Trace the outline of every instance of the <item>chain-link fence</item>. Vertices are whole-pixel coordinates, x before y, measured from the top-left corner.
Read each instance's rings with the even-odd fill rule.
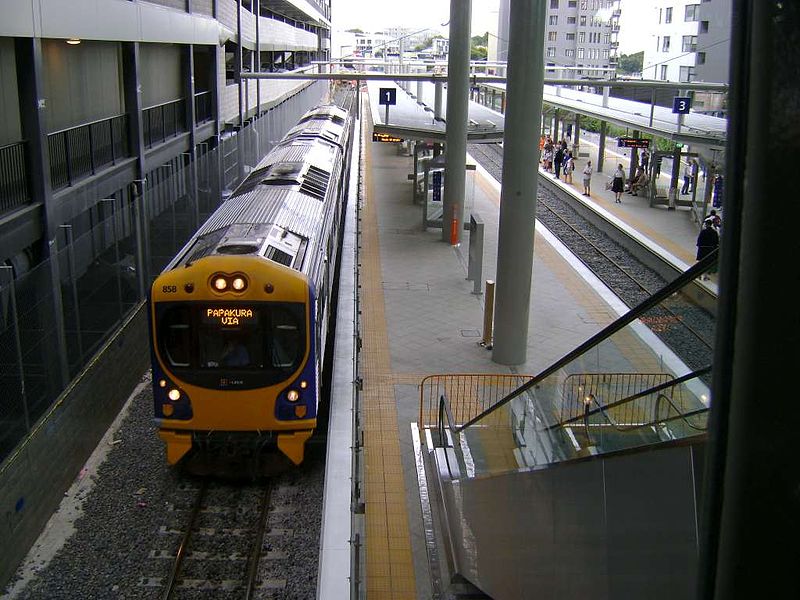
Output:
[[[55,238],[50,244],[50,257],[24,273],[15,273],[11,267],[0,267],[0,462],[10,453],[137,306],[144,300],[147,288],[205,220],[306,110],[323,99],[328,89],[328,83],[319,80],[264,113],[247,121],[242,129],[197,144],[194,163],[190,153],[182,153],[145,173],[144,180],[130,183],[58,228]]]

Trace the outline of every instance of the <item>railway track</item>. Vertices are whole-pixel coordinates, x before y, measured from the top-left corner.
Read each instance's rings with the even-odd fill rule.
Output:
[[[679,269],[576,200],[544,178],[540,178],[537,200],[537,219],[629,307],[634,307],[681,273]],[[716,298],[709,290],[698,284],[691,297],[677,295],[673,301],[653,309],[641,320],[692,369],[699,369],[712,363],[715,318],[713,310]],[[502,181],[502,150],[498,144],[470,144],[468,151],[497,181]]]
[[[302,497],[302,482],[279,478],[256,484],[242,485],[203,480],[195,484],[181,484],[173,503],[168,504],[168,521],[159,528],[160,547],[150,552],[150,558],[157,560],[163,571],[141,579],[142,596],[170,600],[204,597],[219,599],[244,599],[269,598],[288,593],[298,585],[292,578],[308,569],[291,545],[305,542],[295,538],[295,520],[299,514],[298,497]]]

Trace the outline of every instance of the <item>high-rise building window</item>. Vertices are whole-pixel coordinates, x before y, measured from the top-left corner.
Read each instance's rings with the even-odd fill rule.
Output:
[[[708,33],[709,29],[709,21],[700,21],[699,30],[698,28],[699,33]]]
[[[660,48],[660,40],[661,40],[660,36],[657,36],[656,52],[658,52]]]
[[[697,21],[699,16],[699,4],[692,4],[690,5],[686,5],[685,10],[685,21]]]
[[[682,36],[682,52],[695,52],[697,48],[697,36]]]
[[[588,0],[581,0],[581,4],[580,6],[581,10],[586,10],[588,7]]]
[[[576,17],[572,16],[568,16],[567,19],[567,24],[575,24],[576,22]]]
[[[665,81],[667,80],[668,66],[666,65],[661,65],[661,75],[660,79]]]
[[[555,57],[555,53],[556,51],[555,47],[548,47],[547,50],[547,54],[546,52],[547,57]]]
[[[581,43],[585,43],[585,40],[586,32],[581,31],[578,35],[578,42]]]
[[[550,8],[553,9],[558,9],[559,7],[559,0],[550,0]]]
[[[575,56],[575,50],[573,49],[565,49],[565,56],[569,58],[574,58]]]
[[[584,58],[585,49],[583,48],[578,48],[577,51],[577,58],[582,59]]]
[[[706,53],[704,52],[697,52],[696,57],[696,64],[699,65],[705,64],[706,60]]]
[[[670,36],[664,36],[662,40],[662,52],[669,52],[670,50]]]
[[[665,24],[666,22],[668,24],[672,22],[673,8],[668,6],[665,10]]]
[[[577,6],[577,0],[569,0],[568,3],[568,8],[576,8]]]
[[[580,26],[586,26],[587,21],[587,17],[585,16],[580,16]]]
[[[566,33],[566,40],[569,41],[575,41],[576,36],[575,33]]]
[[[692,66],[681,66],[680,71],[679,78],[680,82],[690,82],[694,81],[695,76],[694,67]]]
[[[557,15],[553,15],[549,16],[549,25],[556,26],[557,26],[558,20],[558,19]]]
[[[557,41],[557,31],[549,31],[548,34],[548,41]]]

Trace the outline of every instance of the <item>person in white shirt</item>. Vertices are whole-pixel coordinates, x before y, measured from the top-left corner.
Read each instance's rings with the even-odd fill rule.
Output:
[[[590,196],[590,192],[591,178],[593,171],[592,165],[591,161],[588,161],[582,172],[583,176],[583,181],[584,191],[583,195]]]

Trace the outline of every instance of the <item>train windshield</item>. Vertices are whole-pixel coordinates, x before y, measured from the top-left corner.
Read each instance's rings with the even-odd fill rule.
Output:
[[[195,304],[160,304],[157,309],[160,354],[169,367],[188,381],[202,386],[215,387],[220,375],[235,374],[243,376],[255,386],[276,383],[289,377],[299,366],[306,352],[305,305],[301,303]]]

